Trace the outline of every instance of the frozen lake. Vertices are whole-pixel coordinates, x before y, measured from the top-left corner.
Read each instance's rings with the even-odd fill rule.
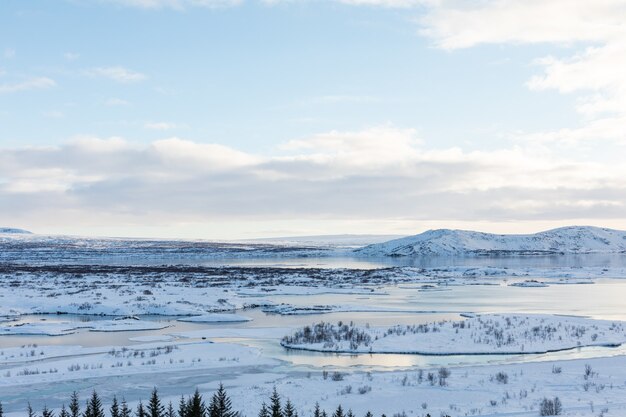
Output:
[[[169,305],[194,306],[203,311],[220,305],[222,296],[233,305],[271,304],[302,312],[315,306],[326,306],[332,313],[284,315],[264,312],[264,307],[237,309],[236,314],[250,318],[247,322],[211,323],[180,322],[176,316],[158,315],[140,315],[141,320],[160,323],[167,327],[157,330],[98,332],[80,329],[74,333],[60,336],[24,335],[0,336],[0,350],[36,344],[68,347],[67,360],[88,361],[91,354],[72,355],[71,347],[78,345],[88,348],[137,346],[150,338],[172,336],[168,343],[213,342],[217,345],[235,344],[260,350],[259,364],[251,362],[198,369],[175,369],[149,374],[137,373],[67,378],[56,384],[34,382],[24,385],[7,383],[2,388],[2,401],[9,412],[29,398],[39,408],[44,404],[57,408],[73,389],[85,393],[96,386],[106,400],[122,386],[129,400],[145,398],[156,382],[164,394],[173,396],[221,381],[243,388],[251,384],[319,374],[323,371],[390,373],[437,367],[514,366],[518,364],[539,364],[547,361],[604,358],[626,356],[626,347],[588,347],[544,354],[466,355],[436,356],[404,354],[337,354],[284,349],[279,339],[300,327],[321,321],[334,322],[353,322],[358,325],[389,326],[462,319],[461,313],[538,313],[581,316],[609,320],[626,320],[623,300],[626,295],[626,255],[606,255],[487,258],[362,259],[353,257],[286,257],[201,259],[197,256],[174,256],[182,267],[152,268],[174,263],[170,257],[112,256],[109,252],[92,258],[79,256],[69,263],[62,255],[44,256],[37,251],[39,261],[32,264],[52,266],[41,269],[5,266],[5,301],[15,301],[15,308],[30,304],[35,308],[56,298],[57,285],[68,290],[67,303],[88,300],[95,307],[133,306],[138,299],[145,299],[135,308],[149,308],[152,301],[160,309]],[[110,321],[112,317],[80,314],[24,314],[9,324]],[[44,368],[58,366],[59,358],[43,358],[28,362]],[[15,363],[0,363],[0,377],[10,369],[15,372]],[[541,286],[513,286],[530,282],[546,282]],[[39,292],[37,301],[32,301],[33,292]],[[114,268],[91,268],[90,264]],[[66,268],[62,265],[76,265],[78,269]],[[373,276],[358,271],[374,271]],[[130,267],[116,270],[114,265]],[[52,305],[48,309],[55,312],[58,307]]]
[[[538,313],[572,315],[611,320],[626,320],[623,298],[626,293],[626,280],[614,279],[600,279],[591,284],[552,285],[547,287],[516,287],[505,284],[493,285],[459,285],[440,288],[436,290],[424,290],[421,285],[403,285],[378,288],[374,294],[363,294],[274,295],[267,297],[273,302],[305,307],[315,305],[334,305],[352,309],[374,309],[378,311],[357,311],[291,315],[267,314],[260,308],[244,310],[241,314],[253,320],[240,323],[193,323],[177,321],[177,317],[159,316],[141,316],[143,320],[155,321],[170,326],[164,329],[105,333],[80,330],[74,334],[59,336],[16,335],[0,337],[0,347],[15,347],[27,344],[50,345],[115,346],[127,346],[139,343],[129,340],[138,337],[175,334],[204,330],[213,330],[211,340],[218,342],[236,342],[260,348],[266,356],[284,361],[283,371],[292,366],[298,369],[316,369],[324,367],[343,368],[357,366],[365,369],[400,368],[415,366],[456,365],[483,363],[496,363],[604,356],[625,353],[623,348],[591,348],[540,355],[501,355],[437,357],[418,355],[365,354],[357,355],[333,354],[288,350],[280,346],[279,338],[293,329],[321,321],[338,322],[353,322],[359,325],[386,326],[427,323],[434,321],[461,319],[460,313]],[[17,323],[77,321],[85,322],[109,319],[101,316],[63,314],[65,315],[24,315]],[[266,329],[268,336],[234,337],[228,335],[230,329]],[[220,336],[220,331],[225,331],[225,336]]]

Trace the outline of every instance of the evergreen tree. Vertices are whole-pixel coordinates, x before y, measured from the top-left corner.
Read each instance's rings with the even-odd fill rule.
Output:
[[[322,417],[322,415],[319,404],[317,401],[315,405],[314,413],[313,417]]]
[[[324,409],[322,412],[322,417],[328,417],[326,412]]]
[[[197,388],[194,394],[188,401],[186,407],[186,417],[206,417],[206,407]]]
[[[80,410],[79,399],[78,395],[76,391],[74,391],[71,396],[69,407],[71,417],[80,417]]]
[[[158,396],[157,388],[154,388],[151,395],[150,400],[147,407],[147,411],[148,417],[164,417],[165,411]]]
[[[373,414],[368,410],[365,416],[366,417],[373,417]]]
[[[70,417],[70,415],[65,406],[65,404],[63,404],[60,412],[59,417]]]
[[[269,411],[267,407],[265,402],[263,402],[261,408],[259,412],[258,417],[270,417]]]
[[[166,413],[166,417],[177,417],[176,414],[175,410],[174,410],[172,402],[170,400]]]
[[[143,405],[141,400],[138,405],[135,413],[136,415],[136,417],[147,417],[144,406]]]
[[[87,402],[86,408],[84,413],[84,417],[105,417],[105,416],[101,401],[96,391],[94,390],[90,398]]]
[[[1,401],[0,404],[0,417],[3,417],[3,409]]]
[[[295,417],[295,411],[293,406],[289,399],[287,399],[284,409],[283,414],[284,417]]]
[[[27,413],[28,417],[36,417],[36,415],[33,410],[31,405],[29,401],[27,408]]]
[[[341,405],[339,405],[336,410],[333,414],[333,417],[345,417],[343,409]]]
[[[110,413],[111,417],[120,417],[119,409],[119,405],[116,397],[115,394],[112,400],[112,404],[110,408]]]
[[[120,417],[131,417],[131,411],[124,397],[122,400],[120,413]]]
[[[181,417],[187,417],[187,402],[184,397],[182,394],[179,403],[178,416]]]
[[[355,417],[355,416],[351,409],[349,409],[347,415],[347,417]]]
[[[280,399],[280,397],[275,387],[274,388],[272,395],[270,399],[271,403],[270,405],[271,413],[271,417],[283,417]]]
[[[560,415],[562,412],[562,404],[559,398],[555,396],[554,401],[554,415]]]
[[[52,410],[48,409],[46,405],[44,405],[42,412],[42,417],[54,417],[54,414]]]
[[[213,395],[209,409],[209,417],[235,417],[235,413],[233,412],[232,407],[231,401],[226,392],[221,382],[217,392]]]

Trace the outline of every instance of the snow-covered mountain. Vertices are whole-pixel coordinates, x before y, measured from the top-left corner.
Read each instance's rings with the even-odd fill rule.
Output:
[[[32,232],[23,229],[4,227],[0,227],[0,234],[32,234]]]
[[[472,231],[442,229],[432,230],[416,235],[366,246],[355,251],[358,255],[375,256],[453,255],[484,255],[529,254],[590,253],[613,253],[626,252],[626,231],[586,226],[570,226],[546,231],[534,234],[506,235],[485,233]]]

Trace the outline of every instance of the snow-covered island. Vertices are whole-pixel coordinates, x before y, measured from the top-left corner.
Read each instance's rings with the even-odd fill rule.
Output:
[[[18,228],[8,227],[0,227],[0,234],[7,234],[28,235],[32,235],[33,233],[27,230]]]
[[[355,253],[361,256],[408,256],[431,255],[443,256],[456,255],[535,255],[558,254],[607,253],[622,253],[626,251],[626,231],[586,226],[569,226],[532,234],[495,234],[472,231],[443,229],[432,230],[416,235],[380,243],[372,244],[356,250]]]
[[[626,341],[626,328],[623,322],[595,320],[577,317],[544,315],[487,314],[468,317],[466,320],[433,322],[428,324],[397,326],[386,328],[358,327],[351,323],[339,323],[335,325],[323,322],[297,330],[291,335],[284,337],[281,343],[285,348],[327,352],[352,353],[399,353],[433,355],[521,354],[553,352],[588,346],[619,346]]]

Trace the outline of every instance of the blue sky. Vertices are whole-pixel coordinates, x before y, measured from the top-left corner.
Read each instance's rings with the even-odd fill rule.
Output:
[[[622,214],[625,192],[618,166],[623,150],[626,87],[618,74],[624,66],[624,24],[615,19],[624,9],[623,2],[606,0],[595,6],[579,2],[478,2],[385,0],[307,1],[126,0],[8,1],[0,3],[0,165],[0,223],[50,233],[226,238],[325,233],[414,233],[430,227],[461,227],[503,231],[523,231],[580,222],[626,228]],[[163,196],[176,194],[178,204],[163,204]],[[104,165],[98,169],[81,163],[92,158]]]

